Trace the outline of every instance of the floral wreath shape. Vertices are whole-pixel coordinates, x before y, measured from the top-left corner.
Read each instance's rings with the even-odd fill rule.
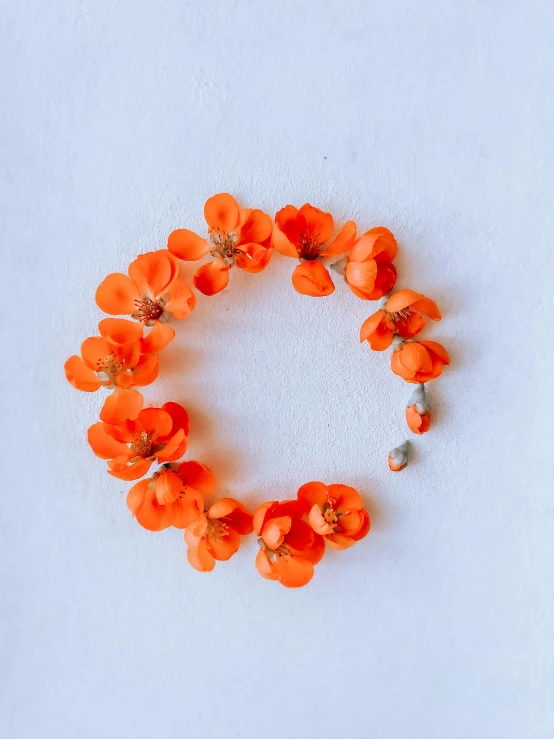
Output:
[[[255,531],[259,545],[255,566],[263,577],[293,588],[308,584],[325,551],[325,543],[337,550],[346,549],[365,537],[370,529],[370,517],[357,490],[345,485],[310,482],[299,488],[295,499],[262,503],[252,515],[238,500],[223,496],[206,509],[203,498],[217,492],[214,474],[198,461],[176,462],[186,453],[190,422],[184,407],[169,401],[160,408],[146,407],[139,388],[151,384],[158,376],[158,355],[176,335],[169,323],[190,316],[197,298],[179,274],[179,260],[197,261],[209,254],[214,258],[196,270],[192,283],[200,293],[211,297],[227,287],[232,267],[256,274],[268,265],[274,250],[300,261],[291,275],[295,291],[314,298],[328,296],[336,289],[322,258],[341,257],[331,266],[360,300],[379,300],[378,309],[361,325],[360,340],[379,352],[392,347],[391,370],[416,387],[406,407],[406,423],[414,434],[428,432],[432,418],[424,383],[439,376],[450,357],[438,342],[413,339],[424,329],[427,318],[437,321],[442,317],[434,300],[407,288],[391,294],[396,281],[397,240],[387,228],[375,226],[358,237],[356,222],[348,221],[333,240],[335,227],[332,215],[307,204],[298,209],[290,204],[277,212],[274,223],[261,209],[241,209],[232,195],[223,192],[208,199],[203,210],[209,231],[206,238],[184,228],[170,233],[167,248],[139,255],[129,266],[127,274],[110,273],[96,290],[96,306],[110,316],[98,323],[99,336],[84,339],[80,355],[71,356],[64,365],[67,380],[80,391],[110,390],[100,413],[100,420],[88,429],[88,442],[96,455],[107,461],[109,474],[121,480],[136,481],[127,494],[127,505],[140,525],[153,532],[172,527],[183,529],[189,563],[200,572],[212,571],[217,560],[226,561],[239,549],[241,537]],[[407,467],[410,444],[407,440],[388,454],[388,466],[394,473]],[[150,475],[154,462],[160,467]]]

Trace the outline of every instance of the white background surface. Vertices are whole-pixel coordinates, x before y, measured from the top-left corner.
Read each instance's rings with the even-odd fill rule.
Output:
[[[8,739],[85,739],[133,737],[425,739],[547,739],[554,735],[551,440],[552,416],[553,139],[554,10],[548,1],[368,2],[55,2],[1,3],[1,240],[2,430],[0,735]],[[357,344],[359,325],[374,309],[339,283],[331,298],[316,300],[296,295],[289,280],[295,262],[279,256],[257,277],[233,271],[230,289],[214,299],[203,298],[161,359],[162,378],[144,392],[149,402],[182,401],[192,417],[190,455],[214,468],[222,492],[251,504],[294,495],[299,485],[313,479],[356,485],[367,499],[374,526],[368,538],[348,552],[328,553],[308,588],[293,592],[258,577],[253,536],[235,558],[203,576],[188,567],[181,531],[148,534],[130,518],[123,493],[130,485],[110,478],[86,445],[86,428],[95,420],[102,398],[76,392],[65,382],[62,365],[101,319],[93,294],[106,273],[123,270],[137,253],[162,247],[176,226],[202,230],[204,199],[222,189],[272,214],[288,202],[328,208],[339,222],[354,217],[362,231],[379,224],[392,228],[400,242],[398,286],[421,290],[438,301],[445,319],[425,335],[444,342],[454,361],[430,390],[437,421],[429,435],[415,439],[413,464],[398,476],[386,469],[386,452],[408,436],[402,409],[412,389],[388,370],[388,357]]]

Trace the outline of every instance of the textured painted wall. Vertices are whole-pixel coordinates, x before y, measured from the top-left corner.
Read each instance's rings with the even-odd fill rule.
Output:
[[[551,375],[552,247],[554,13],[549,1],[388,2],[178,2],[53,2],[2,2],[1,59],[2,430],[0,734],[7,739],[86,739],[132,737],[427,739],[544,739],[554,736],[552,597]],[[212,300],[203,298],[161,359],[162,378],[144,393],[150,403],[181,400],[192,414],[190,456],[212,466],[223,492],[249,503],[291,495],[308,479],[354,484],[364,493],[375,526],[366,540],[346,553],[329,553],[307,589],[292,592],[261,579],[254,568],[255,539],[210,575],[197,574],[186,563],[182,532],[153,535],[137,527],[125,506],[126,484],[110,478],[86,445],[86,428],[96,419],[100,398],[77,393],[65,382],[61,365],[102,317],[94,305],[95,287],[108,272],[122,270],[138,252],[162,247],[175,227],[202,229],[204,199],[221,189],[272,213],[286,203],[312,203],[365,228],[386,224],[400,239],[398,286],[421,290],[439,302],[445,319],[425,335],[445,342],[454,363],[431,388],[436,423],[431,433],[415,440],[413,464],[399,476],[388,472],[385,453],[408,436],[402,410],[411,389],[390,373],[387,356],[359,346],[356,334],[374,306],[356,299],[342,283],[328,300],[298,296],[289,284],[294,261],[276,257],[261,276],[233,273],[229,290]]]

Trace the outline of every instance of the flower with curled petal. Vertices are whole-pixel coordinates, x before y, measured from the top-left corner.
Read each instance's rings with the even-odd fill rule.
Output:
[[[187,525],[184,536],[188,548],[187,555],[189,563],[200,572],[207,572],[213,570],[217,561],[225,561],[231,558],[238,550],[240,546],[240,537],[251,533],[253,529],[252,516],[238,501],[232,498],[222,498],[216,502],[198,518]]]
[[[271,217],[257,209],[240,209],[235,199],[229,193],[220,193],[208,199],[205,204],[204,214],[208,227],[208,240],[187,229],[178,229],[172,232],[168,239],[168,250],[180,260],[195,261],[200,259],[210,252],[214,259],[197,270],[193,280],[195,287],[205,295],[211,296],[223,290],[228,286],[230,269],[235,266],[247,272],[254,273],[260,272],[267,266],[272,254],[270,242],[272,228]]]
[[[157,355],[141,356],[141,347],[139,341],[117,345],[111,343],[100,337],[88,337],[81,346],[81,356],[74,355],[67,360],[64,366],[66,378],[76,389],[87,392],[94,392],[103,387],[114,390],[105,401],[99,416],[104,422],[117,425],[136,418],[143,406],[143,396],[134,388],[145,386],[153,382],[157,377],[159,368]]]
[[[356,296],[365,300],[376,300],[381,298],[392,290],[395,284],[397,274],[393,261],[397,252],[397,242],[391,231],[384,227],[376,227],[369,230],[356,240],[351,247],[347,257],[331,266],[335,271],[344,275],[345,282]]]
[[[304,502],[308,513],[309,524],[316,533],[322,536],[335,549],[345,549],[351,546],[366,536],[370,529],[370,520],[368,512],[364,509],[361,497],[354,488],[340,484],[332,484],[327,486],[321,482],[311,482],[302,486],[298,492],[298,500]]]
[[[348,250],[356,236],[356,225],[354,221],[348,221],[334,240],[328,244],[334,230],[334,221],[332,215],[306,203],[299,209],[289,204],[276,213],[272,241],[276,249],[283,254],[300,260],[301,264],[293,271],[292,282],[296,292],[313,297],[329,296],[335,289],[327,268],[319,260],[320,258],[342,254]]]
[[[449,355],[440,343],[432,341],[401,341],[396,344],[391,357],[391,368],[393,372],[409,382],[419,384],[424,383],[439,376],[442,372],[444,366],[450,364]]]
[[[424,327],[426,323],[425,315],[435,321],[441,321],[441,315],[435,302],[421,294],[408,289],[395,292],[392,296],[382,299],[379,309],[362,324],[360,332],[360,342],[367,340],[373,350],[380,351],[387,349],[391,344],[395,333],[404,338],[411,338],[418,334]]]
[[[109,474],[123,480],[136,480],[146,475],[154,461],[161,464],[179,459],[186,452],[189,427],[188,413],[179,404],[171,402],[165,404],[160,408],[147,408],[142,410],[134,420],[129,420],[120,425],[116,425],[99,422],[90,427],[88,431],[88,441],[93,451],[98,457],[108,460]]]
[[[138,323],[120,319],[105,319],[100,322],[99,329],[103,337],[112,343],[119,344],[140,338],[142,354],[149,354],[161,351],[174,338],[175,330],[166,324],[170,318],[181,320],[188,316],[195,307],[196,299],[186,282],[179,277],[179,266],[177,260],[168,250],[164,249],[139,255],[129,266],[128,275],[113,273],[107,276],[96,291],[96,303],[101,310],[112,315],[131,315]],[[142,339],[142,326],[151,327],[150,332]]]
[[[216,488],[215,476],[206,466],[194,461],[186,461],[173,470],[173,465],[165,463],[151,478],[139,481],[130,490],[127,496],[127,505],[140,525],[149,530],[160,531],[171,526],[182,529],[201,517],[204,510],[204,495],[212,494]]]
[[[261,505],[255,512],[253,522],[254,530],[258,536],[259,550],[256,559],[256,566],[259,572],[264,578],[278,581],[283,585],[290,588],[301,587],[310,581],[314,573],[314,565],[318,563],[323,556],[325,548],[323,537],[316,533],[303,518],[305,511],[305,504],[298,500],[286,500],[281,502],[273,501]]]

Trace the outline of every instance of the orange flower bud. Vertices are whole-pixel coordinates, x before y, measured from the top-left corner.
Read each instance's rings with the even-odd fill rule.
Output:
[[[424,384],[420,384],[413,393],[406,408],[406,419],[408,426],[413,433],[418,434],[422,434],[429,430],[431,425],[432,417],[429,405],[427,401],[426,391]]]

